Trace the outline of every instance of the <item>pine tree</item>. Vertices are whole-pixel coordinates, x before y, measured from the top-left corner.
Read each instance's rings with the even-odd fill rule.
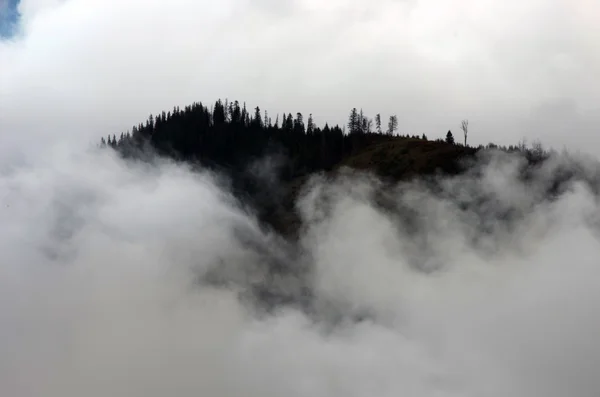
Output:
[[[359,116],[356,108],[352,108],[349,118],[348,125],[349,134],[352,134],[358,132],[359,120]]]
[[[381,134],[382,133],[381,124],[381,115],[379,114],[377,114],[375,118],[376,127],[377,133]]]
[[[248,125],[247,120],[249,118],[248,115],[246,108],[246,104],[244,101],[243,106],[241,113],[241,123],[246,125],[246,126]]]
[[[255,113],[252,121],[252,125],[256,128],[262,128],[263,124],[261,114],[260,108],[257,106],[255,109]]]
[[[296,119],[294,121],[294,131],[299,134],[304,134],[305,132],[305,128],[303,120],[303,117],[301,113],[297,113]]]
[[[226,97],[225,102],[223,107],[223,111],[225,116],[225,122],[229,122],[230,120],[230,115],[229,111],[230,107],[230,103],[229,103],[227,98]]]
[[[387,134],[392,136],[397,129],[398,127],[398,122],[396,114],[389,117],[388,127]]]
[[[312,114],[312,112],[309,116],[307,124],[307,133],[308,135],[312,135],[314,132],[314,124]]]
[[[371,127],[373,122],[366,117],[363,117],[362,120],[361,132],[364,133],[370,133]]]
[[[294,127],[294,121],[293,117],[291,113],[288,113],[287,118],[286,116],[285,122],[284,129],[288,131],[293,131]]]
[[[449,130],[446,136],[446,142],[450,144],[454,144],[455,143],[453,135],[450,130]]]
[[[361,107],[358,119],[358,125],[357,132],[362,133],[366,133],[366,127],[367,129],[366,120],[363,111]]]
[[[213,124],[216,125],[220,125],[225,123],[226,121],[226,117],[225,108],[222,103],[220,99],[215,103],[213,110],[212,115]]]

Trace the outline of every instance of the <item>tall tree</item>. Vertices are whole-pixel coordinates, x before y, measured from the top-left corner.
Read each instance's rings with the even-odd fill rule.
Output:
[[[381,134],[382,133],[381,122],[381,115],[379,113],[375,116],[375,120],[377,133]]]
[[[263,124],[260,108],[257,106],[255,109],[255,113],[252,122],[254,127],[258,128],[262,128]]]
[[[389,135],[393,135],[397,129],[398,127],[398,123],[397,116],[395,115],[391,115],[389,119],[387,133]]]
[[[449,130],[447,134],[446,135],[446,142],[450,144],[454,144],[455,142],[453,135],[450,130]]]
[[[464,145],[467,146],[468,125],[469,123],[467,119],[463,119],[461,123],[461,128],[464,134]]]
[[[299,134],[304,134],[305,132],[305,127],[302,114],[298,112],[294,121],[294,131]]]
[[[147,126],[151,131],[154,127],[154,118],[152,114],[150,115],[149,116],[147,122]]]
[[[349,134],[352,134],[358,132],[359,126],[359,116],[356,108],[353,108],[350,113],[349,119],[348,122],[348,126]]]
[[[362,107],[360,110],[358,122],[358,132],[362,133],[366,133],[367,126],[366,121],[363,111]]]
[[[243,106],[241,113],[241,121],[246,127],[248,124],[248,122],[249,116],[246,109],[246,104],[244,101]]]
[[[294,127],[294,121],[293,117],[291,113],[288,113],[287,117],[285,119],[283,128],[288,131],[293,131]]]
[[[309,135],[313,135],[314,133],[314,124],[312,114],[312,112],[309,116],[307,124],[307,134]]]
[[[214,125],[220,125],[226,122],[226,115],[225,108],[222,103],[220,99],[215,103],[215,104],[213,108],[213,117],[212,117]]]
[[[242,110],[241,112],[239,101],[236,100],[233,104],[231,110],[231,119],[232,123],[237,124],[241,124],[243,120],[242,115]]]

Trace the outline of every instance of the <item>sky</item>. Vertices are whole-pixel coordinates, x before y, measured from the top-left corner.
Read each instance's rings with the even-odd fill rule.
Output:
[[[17,27],[19,16],[17,8],[19,0],[0,0],[0,38],[10,38],[14,33],[16,25]]]
[[[345,123],[351,107],[362,108],[368,116],[397,114],[401,133],[426,134],[431,138],[443,137],[449,128],[458,134],[462,118],[470,120],[470,142],[508,144],[539,139],[548,146],[599,153],[597,128],[600,123],[600,56],[596,50],[600,42],[599,3],[594,0],[357,0],[351,1],[281,0],[165,1],[129,0],[22,0],[17,4],[21,18],[14,35],[0,40],[0,122],[2,147],[14,149],[39,142],[41,146],[57,137],[86,144],[108,134],[126,130],[156,112],[197,101],[209,104],[220,98],[237,99],[268,110],[271,115],[283,112],[313,114],[316,122]]]
[[[312,176],[299,191],[296,209],[302,223],[297,241],[289,242],[257,221],[255,213],[234,199],[223,176],[161,159],[148,163],[128,162],[112,151],[93,146],[103,135],[125,129],[166,107],[233,97],[275,112],[312,112],[318,122],[344,122],[350,107],[362,107],[367,114],[398,114],[400,128],[437,137],[469,118],[473,143],[512,143],[524,137],[597,154],[598,30],[599,3],[595,0],[418,1],[366,0],[153,1],[145,0],[21,0],[17,27],[0,45],[0,395],[19,397],[157,397],[161,396],[418,397],[597,397],[600,393],[600,266],[599,162],[567,153],[556,154],[522,178],[523,159],[520,155],[483,151],[469,171],[454,177],[439,177],[437,186],[412,180],[392,186],[367,175],[341,171],[336,177]],[[265,158],[249,169],[259,191],[274,186],[277,160]],[[556,178],[579,174],[583,181],[555,184]],[[274,309],[267,302],[272,297],[292,298]],[[548,198],[549,187],[565,190]]]

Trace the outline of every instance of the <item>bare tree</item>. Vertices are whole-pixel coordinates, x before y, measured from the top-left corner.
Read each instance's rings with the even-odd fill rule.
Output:
[[[464,134],[464,145],[467,146],[468,127],[469,122],[468,121],[467,119],[463,119],[461,123],[461,128]]]

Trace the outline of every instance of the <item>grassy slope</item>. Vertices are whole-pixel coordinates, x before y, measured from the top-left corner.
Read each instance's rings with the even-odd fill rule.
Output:
[[[333,176],[341,167],[347,167],[361,171],[372,172],[392,183],[421,176],[431,175],[436,173],[449,174],[456,174],[462,171],[461,161],[471,158],[475,155],[476,149],[441,142],[425,141],[417,139],[390,137],[390,139],[383,142],[377,142],[370,145],[343,160],[330,175]],[[276,209],[272,209],[263,214],[263,219],[281,233],[291,236],[295,235],[301,225],[300,219],[295,212],[294,204],[308,177],[301,177],[285,185],[286,194],[281,205]]]
[[[451,145],[441,142],[425,141],[417,139],[391,139],[390,141],[371,145],[367,147],[359,153],[345,159],[339,166],[347,166],[355,169],[371,171],[379,175],[396,181],[422,175],[427,175],[439,172],[453,174],[460,172],[460,160],[475,155],[476,149],[455,145]]]

